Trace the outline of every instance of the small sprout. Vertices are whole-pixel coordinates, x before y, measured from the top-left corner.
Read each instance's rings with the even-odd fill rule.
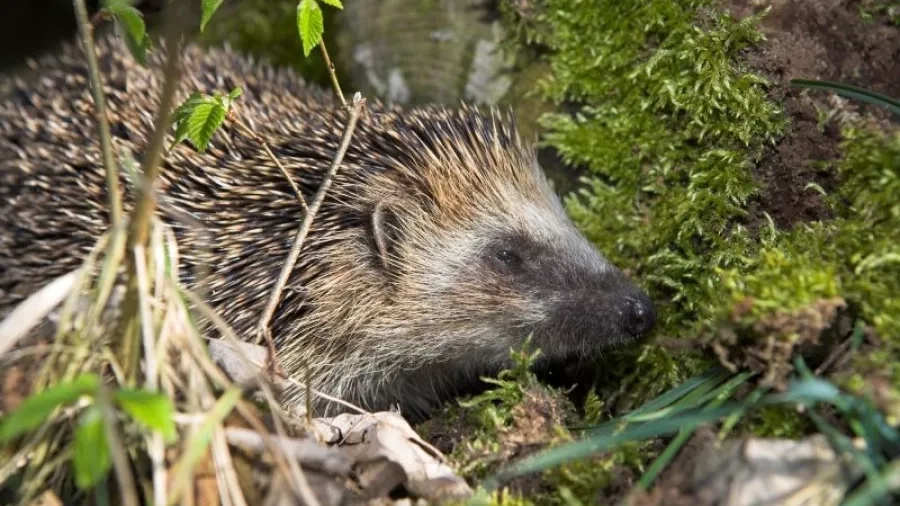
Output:
[[[824,196],[828,195],[827,194],[823,187],[817,183],[813,182],[809,182],[804,188],[804,190],[811,189],[812,189]]]
[[[222,124],[230,111],[234,102],[242,93],[242,89],[239,87],[234,89],[226,95],[217,94],[213,96],[205,95],[195,92],[178,107],[173,114],[176,131],[172,147],[186,139],[190,141],[199,152],[204,152],[215,133]]]

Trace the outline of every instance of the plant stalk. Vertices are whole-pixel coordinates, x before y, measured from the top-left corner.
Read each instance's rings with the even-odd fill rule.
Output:
[[[106,176],[106,184],[108,196],[110,226],[115,227],[120,223],[122,212],[121,194],[119,189],[118,170],[112,148],[112,137],[107,114],[106,102],[103,90],[103,81],[100,73],[93,39],[94,35],[93,26],[88,16],[85,0],[72,0],[83,50],[87,59],[90,85],[95,106],[101,153]]]

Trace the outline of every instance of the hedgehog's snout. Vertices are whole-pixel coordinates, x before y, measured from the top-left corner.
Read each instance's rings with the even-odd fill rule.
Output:
[[[650,298],[642,291],[638,290],[633,294],[629,295],[624,298],[623,307],[623,331],[631,337],[639,337],[648,333],[655,326],[656,316],[655,308]]]

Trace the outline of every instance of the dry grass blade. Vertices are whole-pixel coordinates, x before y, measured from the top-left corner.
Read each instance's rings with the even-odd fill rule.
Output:
[[[109,450],[113,461],[113,467],[119,486],[119,490],[124,506],[139,506],[140,502],[137,495],[137,490],[126,448],[122,440],[119,436],[115,411],[106,388],[101,386],[98,392],[97,400],[101,408],[105,422],[104,427]]]
[[[158,387],[158,363],[151,314],[148,299],[150,295],[150,285],[144,248],[137,246],[133,251],[139,291],[139,306],[142,329],[145,369],[145,383],[147,388],[152,391],[156,391]],[[148,452],[151,460],[152,470],[153,500],[155,505],[162,506],[166,504],[166,489],[165,446],[161,434],[155,432],[149,435],[148,444]],[[155,248],[154,252],[157,259],[166,252]]]
[[[0,356],[2,356],[15,345],[18,341],[38,324],[47,314],[64,301],[74,286],[79,274],[79,270],[75,270],[57,278],[30,296],[13,310],[0,324]]]
[[[266,307],[258,325],[258,334],[264,336],[272,354],[271,358],[274,362],[274,350],[268,328],[289,276],[298,258],[306,237],[311,227],[312,223],[341,164],[348,148],[358,120],[364,105],[364,100],[358,92],[354,96],[348,121],[344,129],[340,146],[309,209],[299,229],[288,257],[283,265]]]

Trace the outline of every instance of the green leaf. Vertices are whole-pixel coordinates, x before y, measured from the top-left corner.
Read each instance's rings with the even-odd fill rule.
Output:
[[[188,137],[195,146],[201,153],[205,151],[214,133],[223,122],[225,118],[226,114],[225,108],[219,102],[213,102],[209,103],[204,103],[197,106],[188,121]]]
[[[14,411],[6,415],[0,422],[0,442],[8,441],[42,424],[58,407],[71,404],[83,396],[95,392],[99,384],[99,380],[96,375],[90,374],[77,377],[73,381],[55,386],[29,397]]]
[[[343,9],[343,6],[340,0],[319,0],[326,4],[330,5],[339,9]]]
[[[201,32],[205,29],[205,27],[210,20],[214,13],[216,12],[223,2],[223,0],[202,0],[202,16],[200,28]]]
[[[228,94],[228,98],[233,101],[240,97],[242,95],[243,91],[241,87],[236,87]]]
[[[146,65],[146,51],[149,46],[149,38],[146,32],[146,28],[142,13],[138,9],[134,7],[126,0],[108,0],[105,4],[105,10],[115,18],[117,25],[124,30],[126,44],[129,50],[135,58],[142,65]]]
[[[147,63],[146,56],[147,51],[150,45],[150,41],[148,37],[146,37],[141,41],[134,40],[133,37],[126,33],[125,39],[126,47],[138,63],[142,66],[146,66]]]
[[[315,0],[301,0],[297,9],[297,22],[300,35],[302,40],[304,55],[308,56],[314,47],[320,43],[324,30],[323,13]]]
[[[120,389],[114,394],[115,402],[136,421],[153,430],[161,432],[166,442],[173,442],[177,435],[173,418],[173,408],[169,399],[161,394],[144,390]]]
[[[213,97],[199,94],[195,92],[173,113],[173,120],[176,125],[175,138],[173,142],[173,146],[187,139],[201,152],[205,151],[212,137],[224,121],[231,102],[225,97],[219,96]]]
[[[108,443],[105,432],[105,424],[101,408],[97,406],[91,406],[84,411],[74,436],[74,449],[72,462],[76,484],[80,489],[85,490],[91,488],[99,481],[106,476],[111,467],[111,460]]]
[[[895,114],[900,115],[900,100],[895,99],[864,89],[850,85],[825,81],[797,79],[790,80],[791,86],[796,87],[815,89],[831,91],[837,94],[886,108]]]
[[[674,416],[629,427],[620,432],[592,437],[554,447],[526,458],[497,473],[483,482],[482,486],[489,490],[494,490],[499,484],[512,478],[543,470],[596,454],[630,441],[637,441],[695,428],[702,424],[711,422],[736,412],[743,412],[746,408],[740,404],[732,404],[721,408],[708,410],[696,409]]]
[[[113,15],[136,41],[140,41],[144,39],[146,35],[146,29],[144,20],[141,12],[136,8],[120,0],[109,2],[106,8],[109,13]]]

